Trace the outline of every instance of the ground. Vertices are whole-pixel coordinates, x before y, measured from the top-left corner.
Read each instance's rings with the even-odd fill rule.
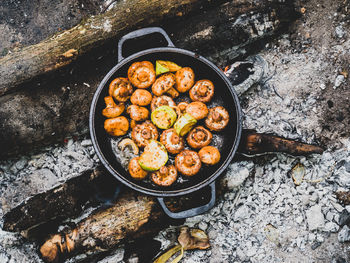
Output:
[[[326,150],[324,154],[297,158],[280,154],[258,157],[231,164],[224,178],[228,183],[230,189],[209,213],[186,220],[185,225],[198,227],[206,231],[209,235],[212,246],[211,250],[186,252],[183,262],[344,262],[349,262],[350,243],[339,242],[338,232],[343,229],[344,217],[349,216],[350,208],[339,205],[334,195],[337,190],[348,190],[350,186],[350,91],[348,72],[350,71],[350,32],[349,28],[350,10],[349,1],[321,1],[311,0],[299,2],[301,17],[290,27],[289,31],[272,40],[261,50],[254,54],[266,62],[263,76],[258,85],[254,85],[240,97],[245,118],[243,127],[255,129],[260,132],[269,132],[310,143],[316,143],[323,146]],[[24,156],[1,164],[2,174],[4,181],[1,190],[15,189],[16,183],[30,171],[44,168],[50,170],[47,174],[51,177],[67,178],[72,175],[71,167],[76,174],[85,166],[91,167],[99,163],[87,138],[84,142],[71,140],[63,147],[49,148],[36,156]],[[13,235],[0,232],[0,258],[4,262],[25,260],[30,263],[39,261],[33,244]],[[176,227],[171,227],[159,233],[156,239],[160,241],[164,250],[174,243]],[[292,169],[298,162],[305,168],[305,174],[302,184],[296,187],[291,177]],[[123,262],[124,249],[120,248],[112,255],[100,262]],[[72,151],[81,154],[73,168],[64,162],[73,158]]]

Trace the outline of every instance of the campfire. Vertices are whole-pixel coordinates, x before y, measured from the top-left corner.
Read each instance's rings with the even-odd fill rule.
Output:
[[[217,1],[154,1],[146,9],[143,2],[135,0],[127,2],[105,1],[94,12],[92,6],[77,9],[90,8],[91,16],[52,36],[48,34],[37,40],[28,34],[27,42],[21,46],[11,46],[7,40],[3,43],[4,52],[0,58],[1,129],[0,196],[0,262],[7,262],[167,262],[179,260],[186,262],[289,262],[294,260],[306,262],[347,262],[350,237],[349,181],[350,171],[349,110],[343,106],[349,104],[348,77],[348,39],[350,32],[346,27],[348,12],[348,2],[317,3],[313,0],[303,3],[272,1]],[[114,174],[102,164],[89,134],[89,110],[93,96],[105,74],[120,61],[139,51],[155,47],[163,47],[173,43],[176,47],[193,51],[196,58],[202,56],[214,62],[229,81],[237,94],[242,108],[242,134],[235,154],[225,170],[214,182],[192,193],[176,196],[154,196],[132,189],[116,179]],[[170,41],[157,33],[126,40],[123,36],[135,30],[151,26],[161,26],[169,36]],[[188,217],[183,211],[196,211],[200,207],[207,208]],[[124,39],[124,49],[117,48],[117,41]]]

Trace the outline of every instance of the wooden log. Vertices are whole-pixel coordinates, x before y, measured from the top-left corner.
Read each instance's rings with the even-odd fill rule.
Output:
[[[116,63],[117,57],[115,40],[104,43],[99,48],[95,48],[84,57],[79,50],[79,58],[67,68],[68,72],[59,72],[24,85],[22,90],[0,97],[0,149],[1,147],[0,158],[6,158],[21,152],[25,152],[46,145],[63,141],[63,139],[69,136],[86,134],[88,130],[88,115],[90,103],[94,92],[103,77]],[[293,15],[284,15],[285,13],[294,14],[292,0],[282,4],[277,0],[265,1],[239,0],[216,6],[217,2],[208,10],[202,9],[185,17],[186,12],[181,11],[183,16],[161,24],[168,32],[176,45],[183,48],[193,50],[212,59],[221,66],[242,54],[247,54],[248,47],[258,42],[263,38],[279,32],[284,25],[282,21],[292,22]],[[119,33],[132,29],[134,24],[125,26]],[[95,29],[105,37],[111,37],[112,32],[105,35],[99,32],[103,29]],[[60,37],[65,37],[73,33],[68,31]],[[168,12],[171,14],[176,10],[176,6]],[[145,41],[143,46],[148,46],[149,42]],[[189,3],[188,11],[193,8]],[[75,56],[64,61],[71,61]],[[186,24],[194,25],[189,28]],[[132,3],[136,1],[126,1]],[[0,78],[4,77],[0,73]]]
[[[157,23],[165,18],[185,15],[211,2],[207,0],[184,0],[180,1],[172,0],[153,0],[149,1],[141,0],[131,0],[129,1],[119,1],[116,7],[112,10],[100,15],[94,16],[84,20],[78,25],[43,41],[35,45],[25,47],[6,56],[0,59],[0,96],[12,91],[12,88],[37,76],[55,70],[59,69],[69,64],[78,57],[90,51],[95,47],[100,45],[104,42],[121,35],[131,29],[153,23]]]

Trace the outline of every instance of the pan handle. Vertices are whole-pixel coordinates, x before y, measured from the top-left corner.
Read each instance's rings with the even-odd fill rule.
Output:
[[[158,200],[165,213],[170,217],[176,219],[181,219],[196,216],[201,214],[209,210],[213,207],[215,203],[216,197],[215,181],[210,184],[211,200],[206,204],[202,206],[179,212],[171,212],[167,207],[165,203],[163,198],[158,198]]]
[[[154,33],[160,33],[165,39],[168,43],[168,47],[174,47],[174,45],[167,33],[161,28],[159,27],[146,27],[148,28],[144,28],[137,30],[133,31],[125,35],[119,40],[118,45],[118,63],[125,58],[122,55],[122,48],[125,41],[128,40],[147,35]]]

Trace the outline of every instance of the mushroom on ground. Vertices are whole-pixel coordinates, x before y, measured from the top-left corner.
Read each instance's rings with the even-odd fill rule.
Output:
[[[159,134],[158,136],[158,131],[156,127],[148,120],[140,124],[136,125],[132,130],[131,136],[132,138],[135,142],[138,147],[144,147],[146,146],[148,141],[152,139],[157,141]]]
[[[140,106],[146,106],[150,104],[152,100],[152,94],[148,91],[144,89],[136,89],[133,94],[132,94],[130,99],[131,103]]]
[[[162,135],[161,133],[160,141],[166,148],[169,153],[173,154],[177,154],[181,152],[184,148],[184,142],[183,138],[178,135],[173,128],[171,129],[170,129],[163,131]]]
[[[111,96],[106,96],[104,99],[106,106],[106,108],[102,110],[102,115],[108,118],[113,118],[117,117],[122,114],[125,108],[125,105],[122,103],[116,104]]]
[[[195,83],[195,84],[191,89],[189,93],[190,97],[192,100],[193,101],[198,101],[206,103],[210,101],[214,95],[214,87],[213,83],[209,80],[200,80]]]
[[[186,110],[186,112],[196,119],[197,120],[199,120],[204,118],[208,115],[208,111],[209,113],[207,106],[202,102],[196,101],[187,105]]]
[[[147,171],[143,170],[139,164],[138,159],[139,161],[139,157],[135,157],[131,159],[128,166],[129,174],[135,179],[139,180],[144,179],[147,175],[148,174]]]
[[[157,108],[161,106],[168,106],[172,107],[176,106],[176,105],[172,98],[168,96],[164,95],[163,95],[159,97],[155,97],[152,99],[151,106],[151,110],[152,112]]]
[[[151,176],[151,180],[156,184],[160,186],[169,186],[173,184],[176,181],[177,177],[177,171],[174,165],[168,165],[170,166],[165,166],[161,167],[158,171],[152,173]]]
[[[153,83],[152,87],[152,91],[154,95],[159,96],[163,95],[166,92],[171,88],[172,88],[175,83],[175,78],[174,74],[170,73],[166,73],[161,76]]]
[[[149,112],[147,108],[138,106],[136,105],[131,105],[127,108],[127,112],[130,116],[130,118],[136,121],[142,121],[148,119],[149,115]]]
[[[201,162],[209,165],[213,165],[219,162],[221,157],[219,150],[215,147],[211,146],[205,146],[198,152]]]
[[[154,82],[156,78],[156,74],[152,63],[148,61],[143,61],[141,62],[136,62],[131,65],[128,70],[128,77],[130,81],[135,87],[140,88],[147,88],[151,86]]]
[[[108,134],[112,135],[113,136],[121,136],[126,134],[129,128],[129,123],[126,117],[122,116],[119,116],[119,117],[108,119],[105,120],[104,124],[104,128]]]
[[[205,146],[209,145],[212,139],[212,135],[211,132],[206,129],[202,126],[198,126],[192,130],[187,137],[187,142],[189,145],[191,147],[195,149],[199,149]]]
[[[175,75],[176,87],[177,90],[182,93],[186,92],[193,86],[195,77],[193,70],[189,67],[185,67],[177,71]]]
[[[116,99],[117,101],[122,102],[126,102],[130,97],[133,91],[133,89],[131,84],[127,78],[120,77],[115,79],[110,83],[109,88],[109,95]]]
[[[225,108],[221,106],[219,106],[209,109],[209,113],[206,119],[205,120],[205,125],[211,130],[216,131],[220,131],[224,129],[227,125],[229,121],[229,114]]]
[[[201,162],[198,153],[194,151],[189,150],[185,150],[183,151],[175,157],[175,166],[178,171],[182,174],[188,176],[192,176],[198,173],[201,167]]]

